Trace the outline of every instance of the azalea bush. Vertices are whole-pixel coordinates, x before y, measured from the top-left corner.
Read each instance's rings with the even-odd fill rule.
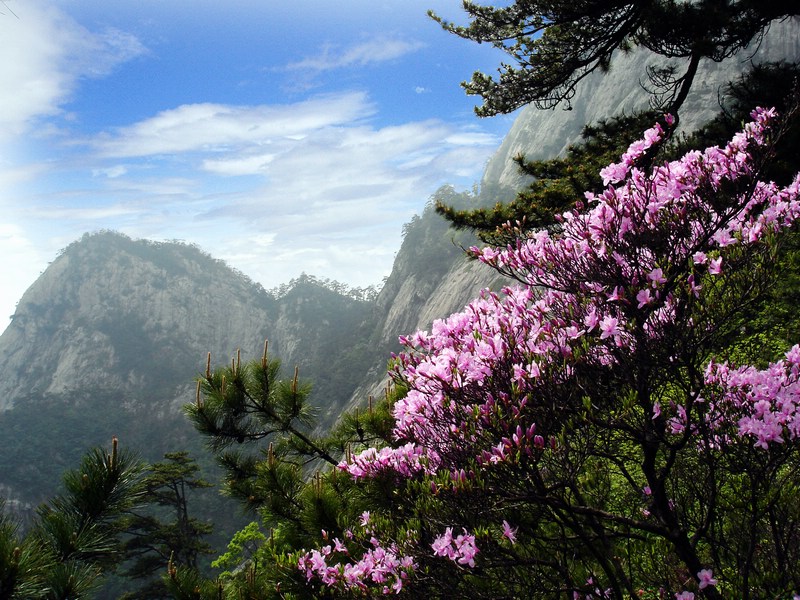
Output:
[[[409,594],[416,597],[707,598],[790,597],[800,591],[800,452],[800,346],[786,347],[784,357],[765,364],[755,317],[769,310],[772,285],[781,274],[783,244],[793,233],[799,214],[800,174],[786,186],[759,180],[782,122],[773,110],[757,109],[751,122],[726,145],[688,153],[677,161],[654,161],[672,122],[668,116],[631,145],[620,161],[601,170],[605,191],[587,196],[549,228],[533,232],[507,225],[509,246],[472,248],[472,255],[519,283],[498,293],[487,291],[460,312],[400,340],[406,350],[396,357],[393,378],[404,394],[391,403],[393,426],[390,442],[347,454],[337,467],[358,487],[383,491],[384,501],[353,521],[353,512],[342,512],[335,537],[327,532],[317,545],[291,556],[311,596]]]

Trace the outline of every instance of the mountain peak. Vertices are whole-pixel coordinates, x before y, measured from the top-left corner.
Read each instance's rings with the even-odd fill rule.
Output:
[[[101,388],[114,389],[124,395],[141,395],[154,386],[186,379],[201,369],[205,350],[227,355],[239,344],[252,343],[254,348],[263,344],[271,297],[259,286],[193,246],[175,242],[159,243],[133,239],[115,232],[106,231],[86,235],[63,250],[23,296],[9,326],[0,338],[0,368],[5,376],[0,382],[0,408],[9,408],[24,381],[36,381],[31,393],[52,394]],[[26,348],[40,349],[36,356],[28,355]],[[187,355],[186,348],[197,348],[197,354]],[[210,286],[215,286],[214,294],[207,293]]]

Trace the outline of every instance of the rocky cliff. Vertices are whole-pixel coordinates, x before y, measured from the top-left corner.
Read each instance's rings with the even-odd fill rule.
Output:
[[[201,371],[206,350],[221,358],[229,355],[238,346],[256,350],[263,342],[271,315],[275,310],[264,291],[192,247],[134,241],[111,232],[86,237],[67,248],[21,298],[11,323],[0,339],[0,408],[11,409],[20,393],[52,396],[100,388],[114,390],[122,398],[135,397],[158,388],[184,382]]]

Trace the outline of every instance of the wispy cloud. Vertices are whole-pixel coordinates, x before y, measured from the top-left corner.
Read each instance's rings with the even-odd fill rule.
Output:
[[[317,97],[309,100],[287,105],[237,106],[206,103],[186,105],[164,111],[153,117],[127,127],[123,127],[95,138],[91,143],[102,157],[135,157],[195,151],[221,152],[243,144],[267,145],[282,140],[300,140],[311,132],[366,118],[375,111],[364,93],[356,92]]]
[[[0,88],[5,91],[0,97],[0,142],[6,142],[25,132],[37,117],[50,116],[59,113],[63,104],[68,100],[80,78],[105,76],[118,65],[147,51],[135,36],[116,29],[96,33],[88,30],[57,9],[33,0],[14,4],[14,10],[19,19],[7,16],[0,18],[0,36],[3,40],[3,58],[0,62]]]
[[[352,67],[361,67],[378,64],[394,60],[418,50],[425,46],[422,42],[395,38],[375,38],[347,47],[332,45],[325,45],[318,54],[287,65],[286,69],[292,71],[324,71]]]

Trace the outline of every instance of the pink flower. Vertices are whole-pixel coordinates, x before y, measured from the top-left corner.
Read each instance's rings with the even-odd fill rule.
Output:
[[[460,535],[453,541],[456,548],[457,556],[457,562],[463,565],[467,565],[474,568],[475,566],[475,557],[479,551],[475,543],[475,536],[468,534],[464,529],[464,533]]]
[[[646,288],[639,291],[636,297],[638,304],[637,308],[641,309],[645,306],[651,304],[653,301],[650,288]]]
[[[471,535],[464,529],[463,534],[459,534],[455,539],[452,535],[452,528],[448,527],[444,534],[437,537],[431,545],[435,556],[440,556],[445,557],[452,561],[462,565],[475,566],[475,557],[479,551],[475,543],[475,537]]]
[[[512,528],[505,519],[503,522],[503,536],[507,538],[512,544],[516,544],[516,533],[518,528]]]
[[[452,559],[452,528],[448,527],[444,533],[436,538],[431,545],[435,556],[445,556]]]
[[[703,569],[697,573],[697,577],[699,582],[699,588],[702,590],[709,586],[714,586],[717,584],[717,580],[713,578],[713,573],[711,569]]]
[[[623,290],[621,286],[616,286],[611,294],[606,298],[610,302],[618,302],[624,298]]]
[[[795,226],[800,216],[800,178],[786,188],[753,181],[751,147],[762,142],[770,116],[763,112],[725,147],[695,152],[646,172],[634,168],[637,158],[663,136],[657,127],[632,144],[621,160],[601,171],[607,187],[600,195],[588,194],[585,208],[564,214],[557,232],[535,231],[504,248],[472,249],[480,260],[513,275],[519,283],[500,292],[485,291],[460,312],[433,323],[431,330],[400,338],[404,349],[391,373],[409,391],[393,405],[395,444],[364,450],[338,466],[356,479],[387,475],[397,480],[429,477],[433,493],[447,494],[435,485],[441,475],[452,472],[458,484],[476,480],[465,461],[484,472],[511,466],[522,471],[524,462],[546,453],[546,438],[555,452],[562,446],[544,426],[538,433],[531,422],[544,391],[575,385],[577,375],[607,371],[613,377],[625,354],[597,341],[612,338],[617,347],[652,353],[652,360],[681,361],[669,344],[673,331],[705,327],[708,322],[691,320],[713,300],[699,280],[706,273],[725,278],[732,249],[745,253],[767,235]],[[736,438],[752,438],[757,448],[800,439],[800,346],[766,369],[711,364],[706,372],[706,389],[697,389],[696,404],[671,403],[651,406],[656,425],[685,436],[689,449],[695,441],[688,438],[702,429],[720,445]],[[370,544],[350,544],[351,553],[360,547],[361,559],[343,552],[340,542],[304,554],[297,566],[306,576],[363,596],[401,590],[413,572],[414,558],[401,552],[401,546],[425,553],[417,538],[383,544],[369,528]],[[478,548],[471,533],[452,534],[458,524],[434,539],[427,551],[462,566],[475,567]],[[726,199],[724,211],[707,190],[723,190],[740,178],[748,194]],[[710,568],[697,573],[700,590],[717,583]],[[370,518],[365,512],[355,533],[345,533],[345,539],[359,541]],[[644,320],[632,314],[634,294],[640,309],[658,303]],[[503,520],[501,535],[514,544],[518,530]],[[662,290],[667,279],[657,259],[671,275],[669,295]],[[675,594],[676,600],[693,600],[695,593],[685,591]],[[664,256],[664,241],[669,240],[669,257]],[[592,598],[605,595],[598,587]]]
[[[584,323],[587,327],[587,331],[591,332],[599,323],[599,319],[596,312],[596,307],[592,306],[587,313],[584,319]]]
[[[664,276],[661,268],[655,268],[647,275],[647,279],[653,283],[653,287],[658,287],[657,286],[666,282],[667,280]]]
[[[617,183],[623,180],[628,175],[628,166],[622,163],[614,163],[616,164],[611,164],[600,170],[600,176],[602,177],[604,186],[608,185],[611,183]]]
[[[619,328],[619,322],[617,318],[609,315],[603,318],[600,324],[601,334],[600,339],[606,339],[610,337],[619,335],[621,332]]]

